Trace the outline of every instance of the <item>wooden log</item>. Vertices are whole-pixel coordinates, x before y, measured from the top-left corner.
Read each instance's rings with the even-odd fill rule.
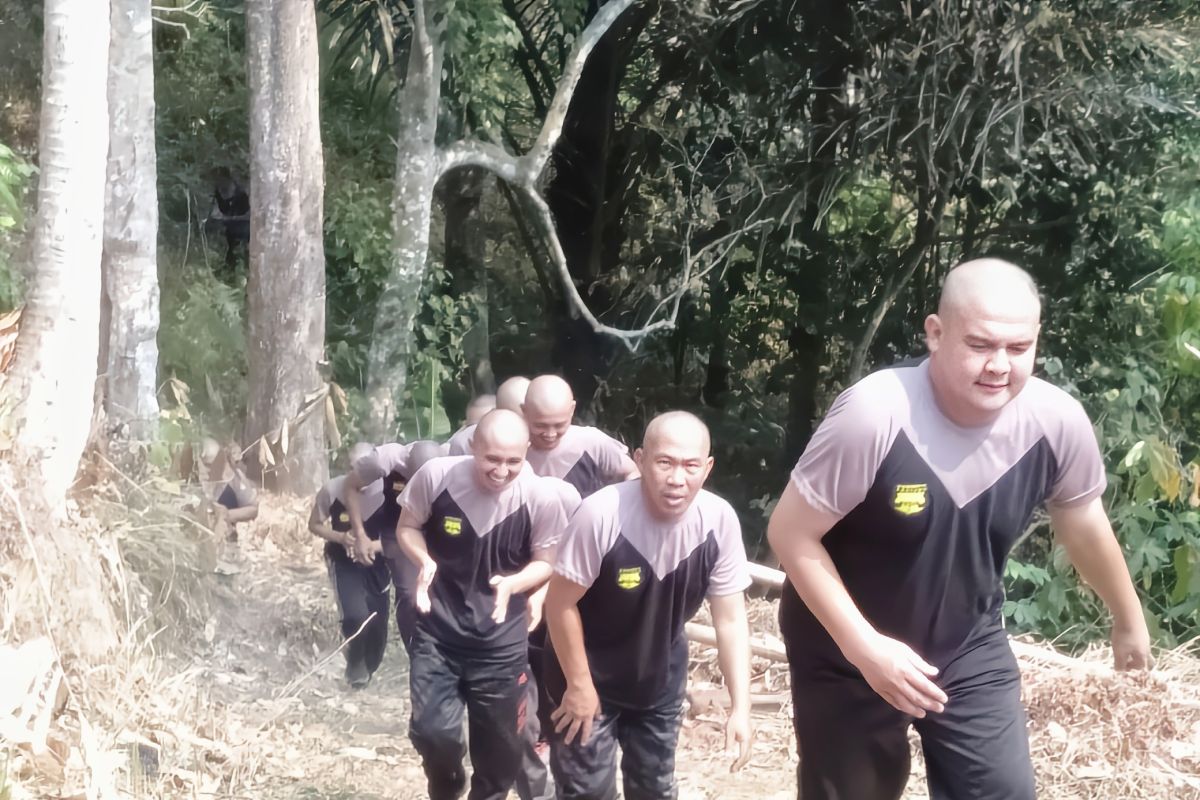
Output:
[[[1110,676],[1113,672],[1112,667],[1106,664],[1085,661],[1059,653],[1047,647],[1036,645],[1010,638],[1009,643],[1015,655],[1022,661],[1035,662],[1067,669],[1079,674],[1091,674],[1101,676]],[[755,655],[777,662],[787,662],[786,651],[782,644],[752,635],[750,639],[751,652]],[[696,623],[687,623],[685,632],[690,641],[709,646],[716,646],[716,633],[713,627]]]
[[[782,645],[759,637],[751,636],[750,641],[751,652],[755,655],[775,661],[782,662],[787,662],[785,649]],[[715,647],[717,643],[716,633],[714,627],[688,622],[685,628],[685,632],[689,640],[701,644]]]
[[[782,571],[751,562],[749,566],[750,575],[754,583],[775,589],[781,589],[786,577]]]

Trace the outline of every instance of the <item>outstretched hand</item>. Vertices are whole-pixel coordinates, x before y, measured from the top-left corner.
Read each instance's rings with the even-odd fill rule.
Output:
[[[495,608],[492,615],[493,621],[500,625],[505,621],[511,596],[514,592],[514,576],[497,576],[492,577],[489,582],[495,593]]]

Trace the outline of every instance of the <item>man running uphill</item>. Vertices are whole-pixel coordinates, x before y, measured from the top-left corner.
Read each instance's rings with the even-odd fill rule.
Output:
[[[463,740],[462,717],[467,712],[472,767],[470,800],[504,799],[521,769],[522,732],[531,709],[526,709],[526,596],[547,580],[565,519],[557,492],[523,466],[529,443],[528,429],[519,415],[499,408],[481,419],[474,436],[474,456],[435,458],[417,471],[402,494],[398,540],[403,551],[420,569],[415,600],[420,614],[411,649],[411,740],[423,760],[431,800],[458,798],[466,784],[462,759],[467,747]]]
[[[743,593],[750,581],[739,522],[728,502],[701,488],[713,465],[708,430],[699,419],[685,412],[669,412],[651,420],[635,458],[642,478],[607,487],[585,499],[568,525],[545,606],[552,647],[547,652],[544,677],[551,696],[562,698],[553,715],[557,729],[551,741],[551,765],[561,798],[616,799],[616,748],[621,745],[625,800],[675,797],[674,760],[686,683],[688,650],[683,627],[708,597],[718,642],[719,664],[733,701],[727,728],[727,747],[740,749],[733,770],[742,767],[750,753],[748,626]]]
[[[1031,277],[1003,260],[968,261],[948,273],[938,310],[925,323],[930,358],[917,365],[882,370],[859,381],[838,398],[801,457],[770,520],[768,537],[789,578],[781,603],[780,621],[789,656],[800,762],[797,793],[805,800],[890,800],[901,796],[909,776],[908,725],[921,735],[931,798],[939,800],[1027,800],[1036,796],[1017,669],[1002,623],[1004,560],[1038,504],[1046,503],[1055,533],[1082,577],[1095,589],[1114,615],[1112,645],[1118,669],[1148,667],[1149,639],[1141,608],[1100,499],[1107,480],[1094,434],[1083,408],[1064,392],[1031,375],[1041,308]]]

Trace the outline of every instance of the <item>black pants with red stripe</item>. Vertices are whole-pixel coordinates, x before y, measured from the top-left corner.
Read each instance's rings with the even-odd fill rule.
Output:
[[[410,686],[411,704],[410,738],[422,760],[427,779],[430,800],[456,800],[468,785],[463,761],[469,749],[463,734],[463,713],[467,716],[469,748],[472,768],[469,800],[504,800],[521,771],[528,707],[528,676],[525,652],[505,660],[470,657],[446,650],[419,627],[411,642]]]

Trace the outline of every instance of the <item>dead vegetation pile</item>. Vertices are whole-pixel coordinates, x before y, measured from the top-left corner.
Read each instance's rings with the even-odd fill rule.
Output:
[[[235,547],[213,530],[198,489],[152,476],[136,479],[113,472],[77,499],[89,511],[57,524],[21,517],[10,492],[0,492],[0,741],[0,797],[12,798],[245,797],[421,797],[419,768],[403,734],[406,717],[403,671],[385,672],[367,694],[350,695],[341,686],[335,617],[318,551],[305,527],[308,502],[263,498],[258,521],[243,528]],[[1108,668],[1103,648],[1072,659],[1043,646],[1017,643],[1030,717],[1030,738],[1042,797],[1200,800],[1200,658],[1184,650],[1161,654],[1157,670],[1148,675],[1117,674]],[[724,698],[713,649],[693,643],[692,708],[682,736],[679,765],[682,798],[794,797],[795,754],[786,664],[769,655],[756,655],[752,666],[757,742],[749,769],[729,777],[723,748]],[[749,613],[761,654],[781,650],[774,602],[754,600]],[[907,798],[925,797],[918,749],[913,776]],[[360,707],[373,705],[374,728],[363,724]],[[0,475],[0,489],[11,486],[11,476]]]
[[[1110,667],[1111,651],[1099,646],[1076,658],[1064,655],[1045,644],[1013,641],[1022,672],[1024,701],[1028,710],[1030,742],[1040,796],[1064,800],[1200,800],[1200,655],[1193,646],[1159,653],[1155,669],[1149,673],[1118,673]],[[795,765],[797,758],[791,728],[791,703],[786,662],[756,655],[753,660],[752,697],[756,704],[759,749]],[[714,649],[693,643],[692,698],[701,719],[721,720],[724,714],[713,701],[721,680]],[[752,600],[749,611],[754,637],[783,651],[779,636],[776,601]],[[906,798],[926,798],[918,738],[913,733],[914,773]]]

